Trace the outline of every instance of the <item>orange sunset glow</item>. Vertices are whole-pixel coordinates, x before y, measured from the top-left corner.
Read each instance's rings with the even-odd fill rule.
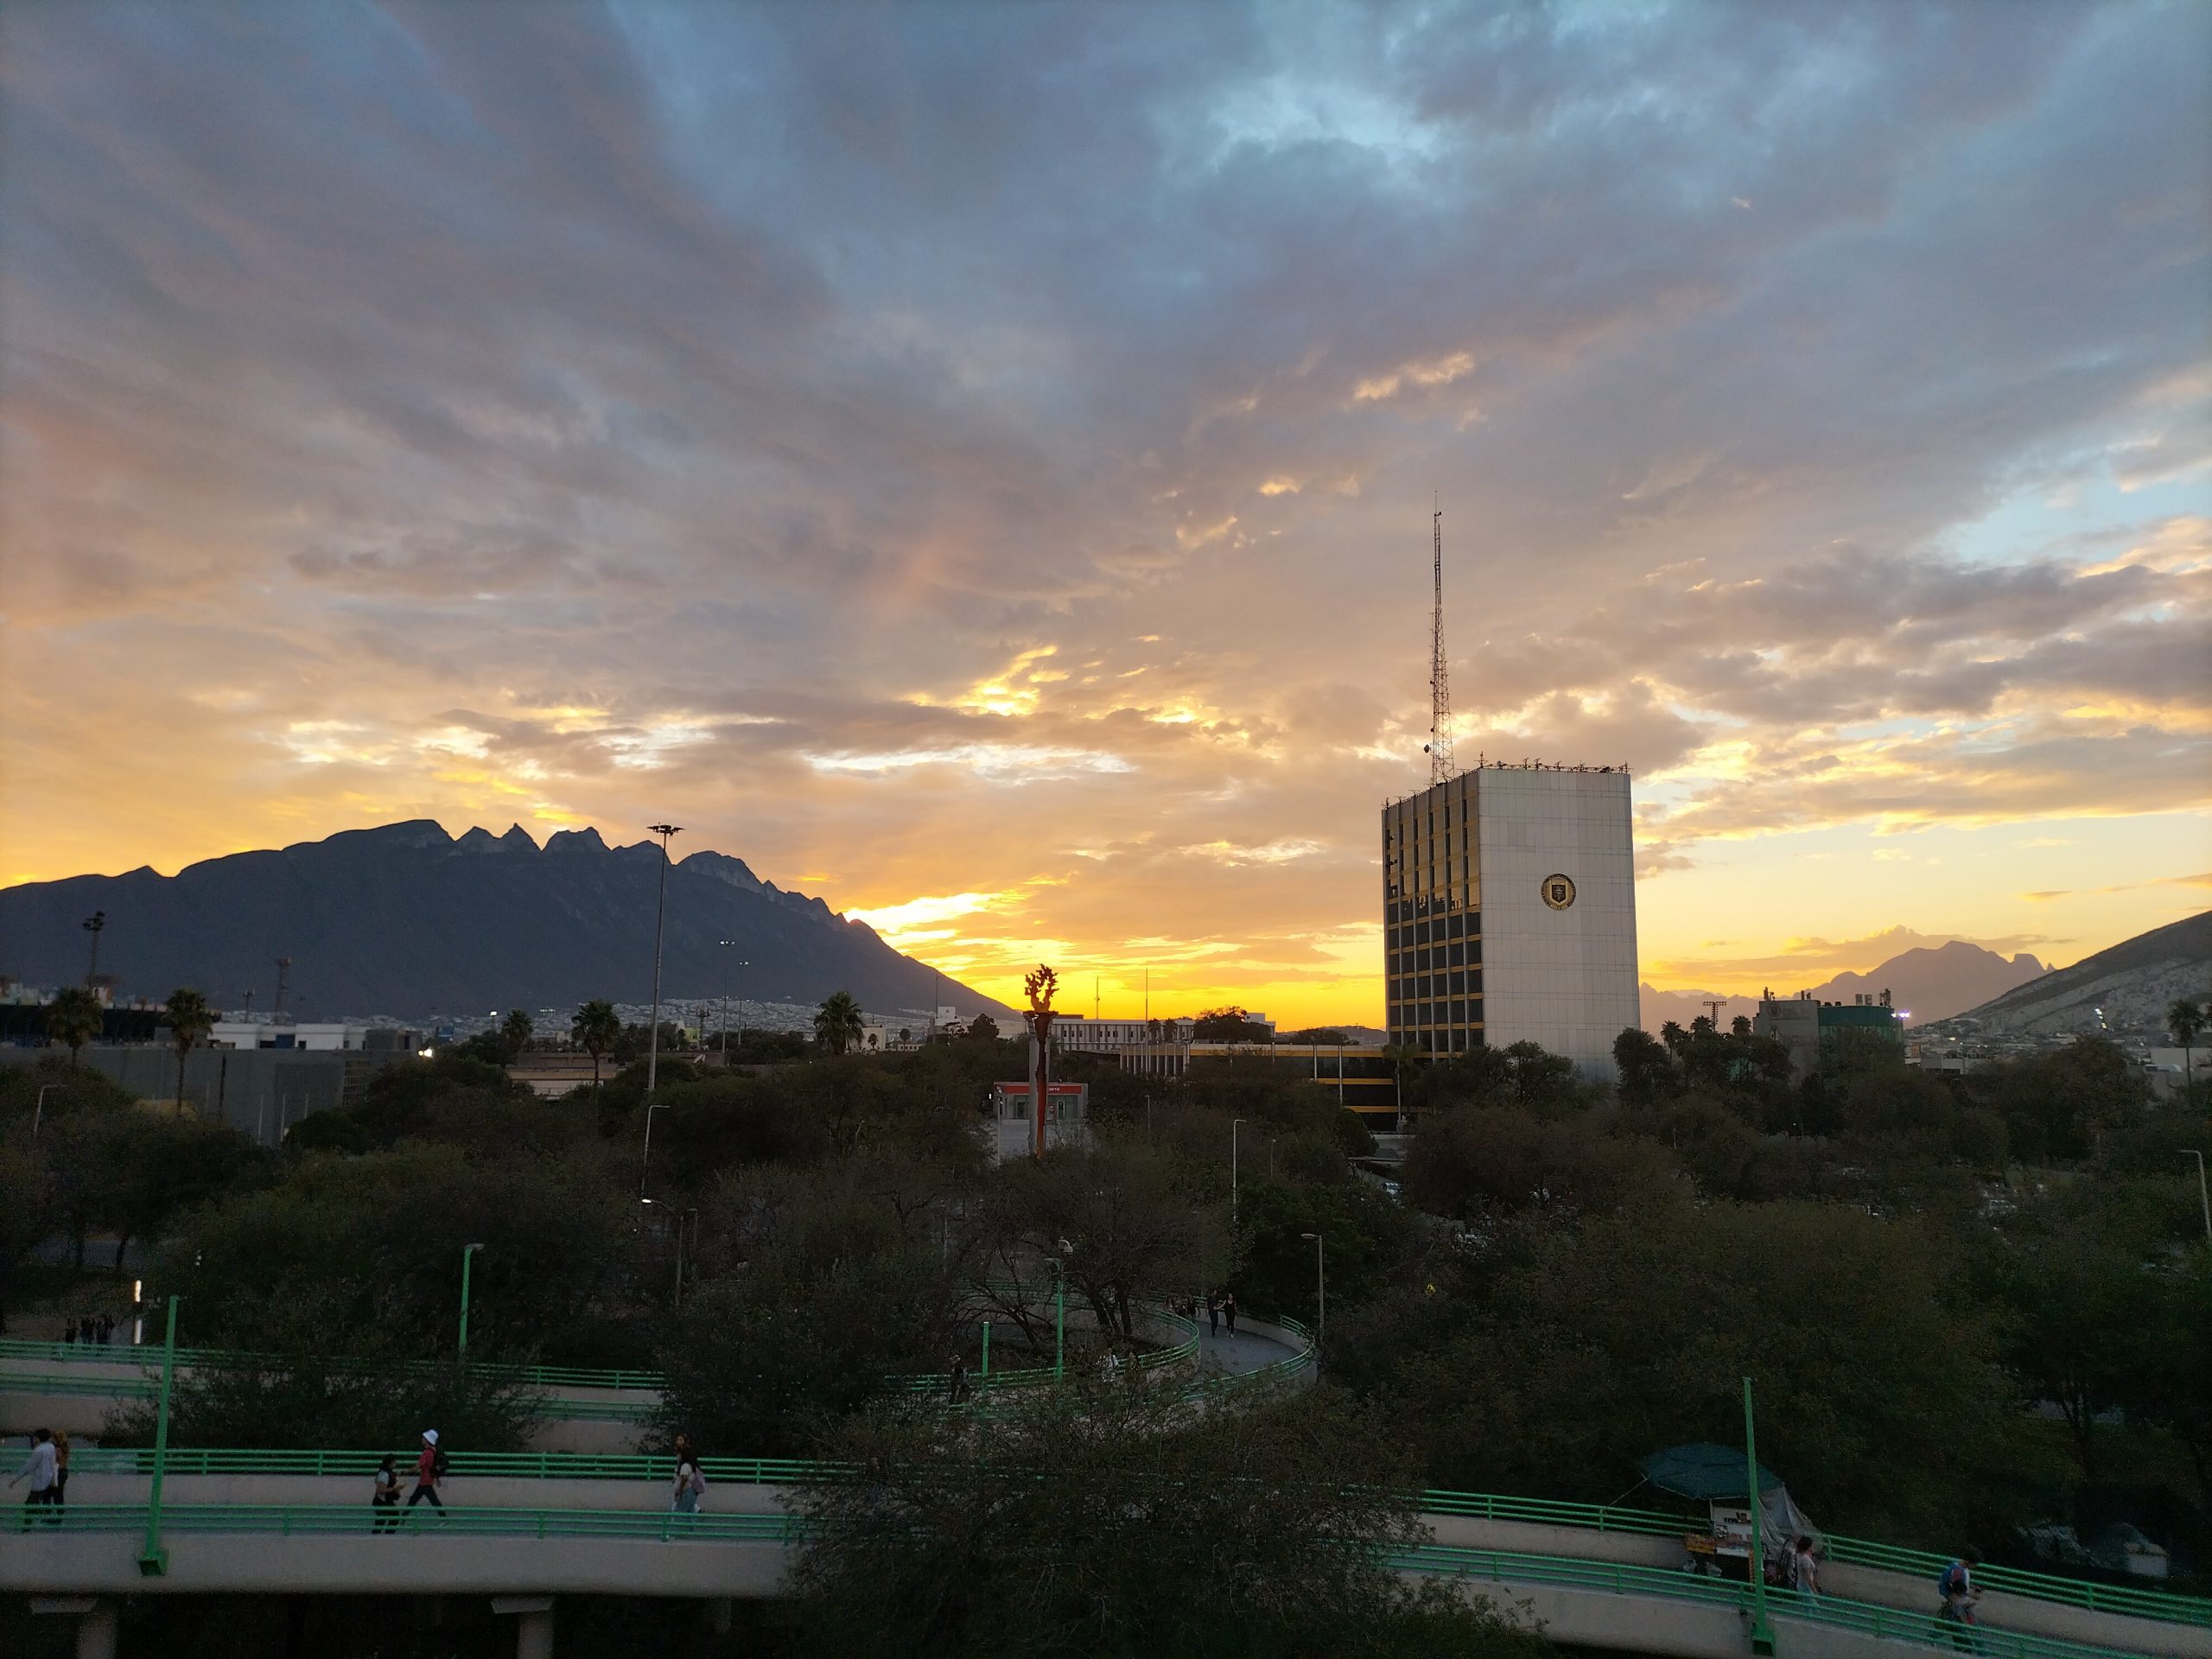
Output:
[[[199,11],[29,6],[0,17],[10,160],[0,186],[0,524],[7,579],[0,884],[190,861],[410,817],[635,842],[658,819],[875,927],[893,946],[1006,1001],[1047,961],[1074,1011],[1180,1013],[1233,1001],[1292,1026],[1382,1020],[1377,806],[1426,782],[1431,499],[1441,504],[1458,753],[1633,769],[1642,977],[1660,988],[1796,986],[1948,938],[2063,963],[2212,902],[2212,391],[2205,12],[2159,8],[1898,10],[1886,40],[1819,9],[1502,18],[1496,31],[1224,8],[1002,11],[975,29],[852,44],[835,7]]]

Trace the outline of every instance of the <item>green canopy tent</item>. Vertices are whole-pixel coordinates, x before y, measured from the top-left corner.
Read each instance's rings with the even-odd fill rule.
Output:
[[[1694,1443],[1669,1448],[1640,1459],[1637,1465],[1645,1483],[1668,1492],[1707,1504],[1716,1538],[1732,1535],[1739,1541],[1733,1550],[1723,1545],[1722,1554],[1739,1554],[1748,1548],[1747,1460],[1744,1450],[1711,1443]],[[1761,1526],[1766,1558],[1772,1561],[1801,1535],[1820,1538],[1819,1529],[1797,1509],[1780,1477],[1762,1465],[1759,1468]]]

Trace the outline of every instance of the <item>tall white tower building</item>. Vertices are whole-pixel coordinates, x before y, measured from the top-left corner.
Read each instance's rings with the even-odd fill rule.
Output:
[[[1612,1077],[1611,1044],[1624,1028],[1639,1024],[1632,828],[1629,774],[1618,768],[1491,766],[1447,779],[1382,810],[1387,1016],[1390,1039],[1443,1055],[1529,1040],[1573,1060],[1580,1073],[1596,1081]]]

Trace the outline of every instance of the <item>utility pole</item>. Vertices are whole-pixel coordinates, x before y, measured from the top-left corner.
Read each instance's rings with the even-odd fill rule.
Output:
[[[1748,1509],[1750,1522],[1749,1577],[1752,1595],[1752,1621],[1749,1637],[1753,1656],[1772,1656],[1776,1650],[1776,1637],[1768,1613],[1764,1565],[1763,1516],[1758,1465],[1757,1458],[1751,1380],[1747,1375],[1742,1381],[1749,1494]]]
[[[104,910],[99,910],[83,921],[82,927],[91,934],[90,962],[85,983],[88,989],[94,986],[98,973],[98,957],[100,935],[106,925]]]
[[[1448,685],[1448,663],[1443,630],[1441,513],[1440,502],[1433,514],[1433,602],[1432,626],[1432,719],[1430,741],[1426,749],[1430,760],[1430,785],[1434,785],[1457,775],[1452,756],[1452,721]]]
[[[664,932],[665,883],[670,861],[669,847],[674,835],[682,831],[679,826],[664,823],[649,827],[649,832],[660,838],[663,854],[658,876],[647,1083],[645,1096],[646,1116],[639,1191],[641,1200],[645,1196],[649,1167],[652,1120],[657,1082],[658,1049],[663,949]]]
[[[723,1018],[721,1032],[721,1050],[724,1065],[728,1064],[730,999],[728,973],[729,968],[743,969],[750,966],[748,959],[725,964],[725,989],[723,996]],[[722,939],[718,942],[721,948],[734,947],[739,943],[732,939]]]

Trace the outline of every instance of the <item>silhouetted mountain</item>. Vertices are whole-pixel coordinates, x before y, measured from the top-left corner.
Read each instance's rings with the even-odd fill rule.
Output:
[[[1888,988],[1895,1007],[1910,1011],[1911,1025],[1948,1018],[2048,971],[2033,955],[2021,954],[2010,958],[1967,942],[1953,940],[1939,947],[1909,949],[1865,974],[1846,971],[1809,989],[1816,1000],[1848,1003],[1859,994],[1877,995]],[[1644,1027],[1656,1034],[1668,1019],[1687,1027],[1707,1011],[1703,1003],[1721,993],[1658,990],[1648,984],[1641,987],[1640,1010]],[[1770,988],[1786,998],[1806,988],[1777,982],[1774,985],[1739,990],[1726,998],[1719,1017],[1723,1030],[1737,1014],[1755,1015],[1759,990]]]
[[[384,1014],[407,1019],[518,1007],[567,1009],[594,997],[639,1005],[650,999],[659,846],[652,841],[610,849],[593,829],[554,834],[542,850],[518,825],[499,837],[479,827],[456,839],[427,819],[337,834],[323,841],[208,860],[166,878],[147,867],[116,877],[85,876],[0,889],[0,968],[36,985],[76,982],[86,971],[85,917],[105,911],[99,967],[118,977],[120,995],[163,997],[176,986],[197,987],[219,1007],[237,1008],[251,987],[257,1009],[271,1007],[278,957],[294,960],[288,1008],[302,1016]],[[735,858],[702,850],[668,869],[663,997],[692,1000],[721,995],[807,1004],[843,988],[870,1010],[925,1009],[942,1003],[1004,1015],[1004,1007],[891,950],[867,925],[836,915],[820,899],[778,889]]]
[[[1992,1033],[2053,1033],[2100,1030],[2160,1032],[2171,1003],[2183,997],[2203,1002],[2212,992],[2212,910],[2144,933],[2010,990],[1967,1012]]]

